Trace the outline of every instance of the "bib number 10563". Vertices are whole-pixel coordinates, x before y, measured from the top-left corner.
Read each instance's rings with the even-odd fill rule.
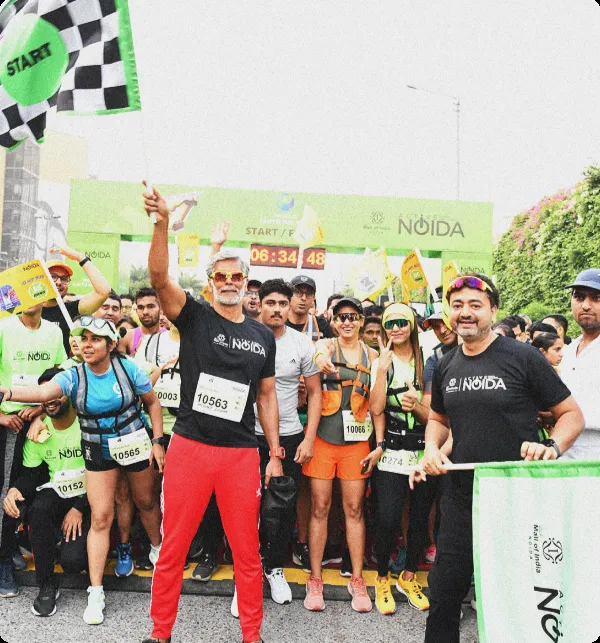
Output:
[[[194,396],[193,410],[199,412],[235,422],[241,422],[249,393],[249,385],[236,382],[201,372]]]

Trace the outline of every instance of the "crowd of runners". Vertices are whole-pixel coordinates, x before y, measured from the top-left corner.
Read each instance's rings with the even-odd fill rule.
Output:
[[[3,507],[0,547],[0,597],[11,598],[20,592],[15,571],[24,568],[22,548],[32,551],[39,592],[31,608],[38,617],[55,614],[61,586],[55,563],[66,573],[90,574],[83,620],[91,626],[104,622],[103,573],[114,546],[116,576],[127,577],[136,569],[154,570],[150,613],[154,626],[145,643],[170,641],[185,569],[193,563],[192,580],[208,582],[220,564],[233,563],[236,587],[230,611],[240,622],[244,643],[261,641],[264,579],[274,602],[285,606],[293,598],[284,570],[291,563],[306,571],[306,610],[324,611],[322,568],[332,564],[347,578],[352,610],[363,612],[395,613],[398,593],[416,610],[428,612],[424,636],[427,642],[458,642],[461,605],[471,586],[473,570],[471,511],[474,473],[447,470],[448,464],[519,460],[600,459],[600,268],[565,276],[565,302],[569,298],[577,337],[570,340],[568,318],[556,313],[536,321],[519,314],[496,321],[500,295],[491,279],[478,273],[457,277],[447,289],[448,316],[433,302],[422,317],[410,306],[396,301],[382,308],[372,301],[331,293],[324,311],[317,311],[315,281],[306,274],[260,282],[249,278],[249,267],[236,250],[226,248],[227,224],[214,226],[208,266],[209,300],[196,300],[168,277],[168,208],[157,190],[144,196],[145,209],[156,219],[148,260],[151,288],[119,296],[88,257],[68,247],[58,249],[63,256],[81,265],[94,289],[81,298],[69,295],[72,268],[62,261],[49,262],[49,272],[74,323],[71,330],[55,300],[0,322],[0,471]],[[416,575],[422,565],[432,565],[427,597]],[[376,567],[375,594],[369,595],[363,569]]]

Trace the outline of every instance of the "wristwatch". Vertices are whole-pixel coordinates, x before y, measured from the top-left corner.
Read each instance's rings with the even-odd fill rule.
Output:
[[[276,447],[274,451],[272,450],[269,451],[269,456],[272,457],[277,457],[281,459],[285,459],[285,448],[281,446],[277,447]]]
[[[386,449],[386,442],[384,439],[383,441],[377,442],[376,445],[377,448],[381,448],[384,452]]]
[[[153,438],[151,441],[153,445],[157,445],[156,444],[163,446],[165,445],[165,440],[164,436],[159,436],[161,437]]]
[[[561,452],[557,444],[553,439],[549,438],[543,441],[540,443],[547,447],[552,447],[556,450],[557,456],[558,459],[561,455]]]

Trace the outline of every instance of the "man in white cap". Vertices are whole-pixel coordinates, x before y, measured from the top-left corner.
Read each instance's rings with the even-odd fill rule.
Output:
[[[580,272],[573,283],[568,286],[571,290],[571,308],[574,319],[581,328],[582,334],[565,347],[559,373],[582,410],[585,420],[585,426],[574,444],[565,454],[565,459],[584,460],[600,460],[600,292],[600,269],[592,268]]]

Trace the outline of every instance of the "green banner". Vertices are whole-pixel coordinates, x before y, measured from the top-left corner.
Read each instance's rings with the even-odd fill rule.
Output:
[[[442,253],[442,269],[450,261],[455,260],[461,273],[468,271],[476,272],[491,276],[492,270],[492,264],[491,243],[489,249],[489,253],[481,252],[473,252],[471,253],[455,252],[451,250],[447,250]]]
[[[295,246],[294,233],[307,205],[315,212],[324,232],[325,239],[322,245],[332,250],[353,252],[357,249],[385,247],[389,254],[403,254],[417,247],[425,255],[432,253],[438,256],[442,251],[492,253],[492,203],[343,195],[333,195],[171,185],[156,185],[172,208],[173,231],[198,232],[202,243],[207,245],[212,224],[219,220],[230,220],[229,245],[247,245],[253,243]],[[69,230],[87,233],[97,221],[102,221],[102,232],[147,239],[151,234],[151,225],[142,208],[142,184],[79,180],[72,181],[69,217]]]
[[[90,257],[100,271],[113,286],[118,283],[119,252],[120,246],[120,236],[116,234],[104,234],[74,231],[69,229],[67,240],[68,245]],[[74,273],[68,291],[78,294],[84,294],[91,291],[92,287],[82,268],[76,262],[66,261],[73,269]]]

